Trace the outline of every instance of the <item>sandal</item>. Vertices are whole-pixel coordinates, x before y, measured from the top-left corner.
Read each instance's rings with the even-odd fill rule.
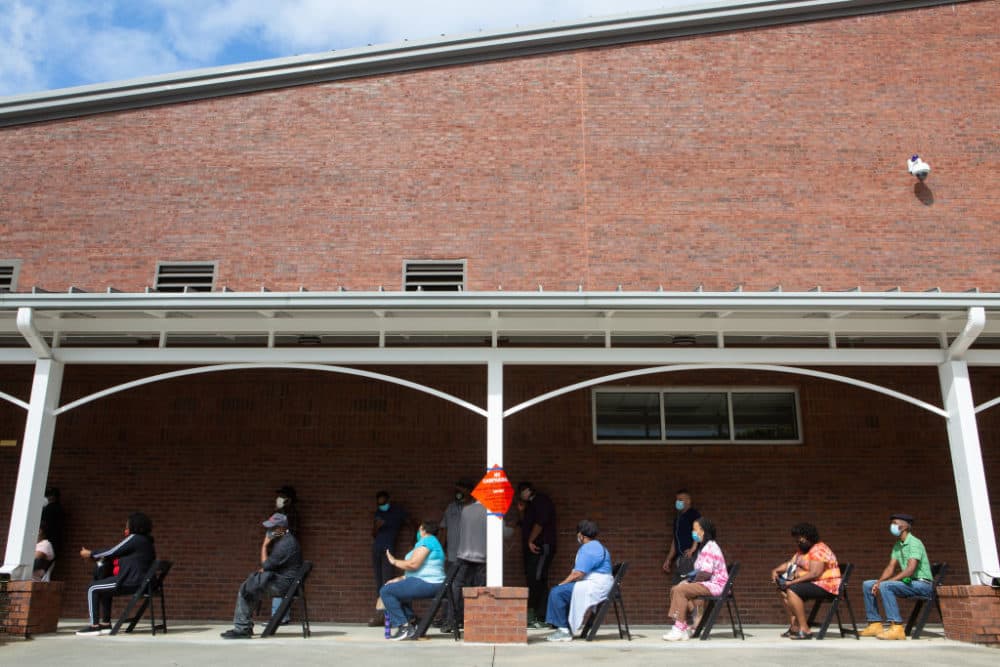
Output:
[[[779,635],[784,638],[788,638],[792,636],[792,635],[798,631],[794,630],[791,626],[784,632],[780,634],[782,635]]]
[[[789,638],[793,640],[811,640],[813,637],[812,633],[800,631],[792,633]]]

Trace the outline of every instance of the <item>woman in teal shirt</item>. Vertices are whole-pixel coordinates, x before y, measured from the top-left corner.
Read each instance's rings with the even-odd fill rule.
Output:
[[[398,640],[415,639],[417,628],[408,622],[413,615],[411,601],[418,599],[433,598],[439,591],[445,579],[445,553],[437,537],[438,521],[426,520],[421,523],[418,532],[418,539],[412,550],[402,559],[396,559],[387,549],[386,554],[389,563],[404,571],[404,575],[388,581],[380,590],[380,596],[387,612],[389,613],[391,625],[396,629],[389,639]]]

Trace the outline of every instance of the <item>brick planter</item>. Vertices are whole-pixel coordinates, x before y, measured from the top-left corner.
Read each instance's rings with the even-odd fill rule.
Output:
[[[1,630],[11,637],[28,637],[35,634],[56,632],[62,602],[63,582],[8,581],[6,585],[7,603],[6,613],[0,619]]]
[[[1000,590],[981,585],[940,586],[938,594],[941,606],[945,636],[949,639],[992,646],[1000,648]]]
[[[464,617],[464,638],[465,642],[490,643],[527,644],[527,605],[528,589],[521,587],[465,587],[463,591],[465,608]]]

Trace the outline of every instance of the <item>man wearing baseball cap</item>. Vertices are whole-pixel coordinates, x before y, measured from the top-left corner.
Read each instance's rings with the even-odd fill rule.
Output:
[[[284,596],[294,579],[295,574],[302,564],[301,550],[295,536],[288,531],[288,517],[281,513],[274,513],[262,524],[267,530],[260,551],[259,568],[247,578],[241,586],[237,598],[234,616],[234,628],[220,634],[224,639],[248,639],[252,637],[252,615],[264,595]]]
[[[897,601],[897,597],[930,596],[933,579],[930,562],[923,543],[911,533],[914,516],[900,513],[891,515],[890,533],[897,538],[893,546],[890,560],[878,580],[868,580],[863,583],[863,590],[868,626],[861,632],[860,636],[872,636],[885,640],[905,640],[905,632]],[[883,624],[883,617],[879,612],[876,596],[881,598],[885,621],[891,623],[887,628]]]

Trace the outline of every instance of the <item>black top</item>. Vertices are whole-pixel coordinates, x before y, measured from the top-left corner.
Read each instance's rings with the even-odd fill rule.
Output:
[[[44,525],[46,538],[52,543],[54,552],[58,555],[61,548],[64,528],[64,512],[60,502],[48,502],[42,510],[41,520]]]
[[[261,566],[264,571],[274,573],[275,586],[282,592],[286,591],[288,587],[292,582],[296,573],[301,566],[303,561],[301,549],[297,540],[293,534],[289,532],[281,537],[274,540],[270,543],[270,554]]]
[[[700,512],[693,507],[690,507],[683,512],[675,515],[673,523],[674,537],[674,542],[677,552],[677,556],[690,549],[694,542],[692,537],[693,523],[701,517]]]
[[[105,559],[110,558],[118,561],[118,571],[117,578],[120,585],[125,586],[140,586],[151,565],[156,559],[155,549],[152,538],[144,535],[136,534],[131,534],[115,546],[108,549],[92,552],[92,559]]]
[[[540,525],[542,529],[535,541],[536,545],[549,545],[554,553],[557,539],[556,512],[552,500],[546,495],[542,493],[536,493],[531,500],[527,502],[522,523],[522,539],[526,548],[534,523]]]

